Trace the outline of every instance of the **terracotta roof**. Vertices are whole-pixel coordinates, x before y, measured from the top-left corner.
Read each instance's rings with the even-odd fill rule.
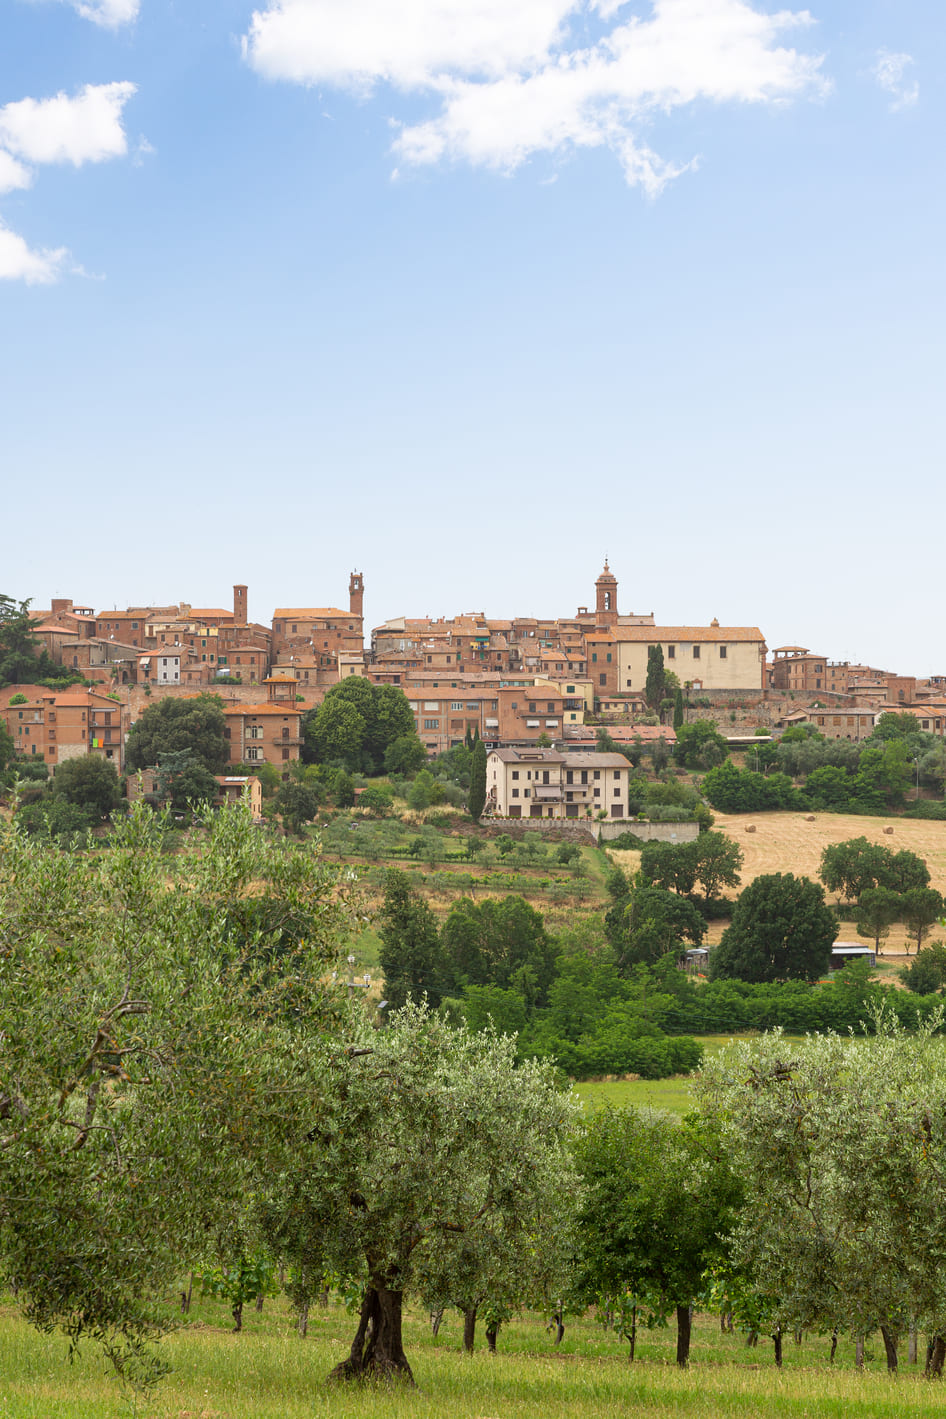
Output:
[[[277,608],[274,612],[273,619],[293,619],[300,620],[320,618],[350,617],[353,613],[344,611],[338,608],[327,607],[321,608]]]
[[[615,626],[610,633],[592,633],[586,636],[587,642],[637,642],[651,644],[663,642],[764,642],[764,638],[759,628],[753,627],[656,626]]]
[[[291,715],[297,715],[301,717],[303,711],[294,707],[290,707],[286,704],[265,704],[238,705],[231,707],[224,707],[224,716],[249,715],[256,717],[262,714],[278,715],[282,716]]]

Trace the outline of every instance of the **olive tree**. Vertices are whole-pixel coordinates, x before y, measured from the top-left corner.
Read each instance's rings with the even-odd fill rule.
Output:
[[[702,1113],[723,1132],[727,1147],[745,1179],[746,1199],[734,1237],[734,1263],[742,1268],[783,1327],[846,1329],[857,1339],[880,1329],[890,1369],[896,1369],[898,1340],[910,1323],[925,1324],[933,1338],[929,1371],[940,1373],[946,1353],[946,1256],[937,1242],[946,1200],[946,1080],[937,1018],[911,1036],[880,1014],[873,1037],[856,1041],[825,1034],[794,1043],[776,1032],[755,1043],[738,1044],[707,1064],[698,1087]]]
[[[283,1257],[363,1285],[363,1301],[349,1354],[332,1373],[337,1380],[367,1377],[413,1379],[402,1341],[402,1306],[410,1291],[475,1297],[483,1286],[507,1300],[528,1278],[532,1252],[543,1249],[545,1233],[575,1187],[567,1140],[576,1105],[556,1088],[552,1066],[532,1059],[517,1065],[515,1040],[492,1033],[474,1034],[411,1002],[381,1031],[355,1026],[344,1045],[323,1037],[312,1046],[319,1081],[312,1093],[307,1147],[280,1175],[268,1177],[260,1211],[270,1246]]]
[[[338,1014],[326,971],[350,915],[347,884],[313,858],[270,841],[254,829],[247,809],[232,808],[210,817],[173,860],[161,852],[165,820],[140,802],[96,855],[63,854],[6,826],[0,830],[0,918],[3,922],[0,1018],[0,1268],[28,1319],[43,1329],[62,1328],[74,1343],[97,1339],[120,1372],[133,1383],[146,1382],[161,1369],[148,1343],[170,1324],[157,1300],[185,1266],[201,1264],[223,1219],[241,1214],[261,1163],[296,1129],[292,1095],[281,1091],[274,1107],[272,1062],[292,1054],[303,1029],[314,1034]],[[252,906],[253,929],[235,929],[243,904]]]

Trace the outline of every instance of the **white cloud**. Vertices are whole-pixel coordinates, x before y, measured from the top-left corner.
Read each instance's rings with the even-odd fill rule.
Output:
[[[28,98],[8,104],[0,110],[0,146],[16,156],[32,163],[70,162],[76,166],[124,155],[128,148],[122,124],[122,111],[125,103],[136,92],[136,86],[128,81],[103,85],[87,85],[74,99],[61,92],[51,99],[38,100]]]
[[[132,22],[137,18],[139,11],[139,0],[89,0],[89,4],[83,0],[72,0],[74,7],[81,16],[105,27],[116,28],[123,24]]]
[[[574,0],[400,0],[396,4],[389,0],[271,0],[266,10],[254,12],[243,50],[255,68],[269,78],[360,87],[382,80],[404,88],[425,87],[446,73],[496,75],[518,67],[541,63],[560,37],[563,24],[574,7]]]
[[[9,154],[0,149],[0,193],[29,187],[32,182],[32,174],[29,169],[19,162]]]
[[[894,53],[884,50],[879,50],[871,73],[878,85],[893,98],[889,108],[894,112],[916,105],[919,97],[919,85],[917,81],[906,82],[906,71],[914,62],[911,55],[904,53]]]
[[[140,0],[65,0],[81,17],[105,28],[118,28],[124,24],[133,22],[137,18],[140,7]]]
[[[69,256],[65,248],[37,251],[31,249],[22,237],[0,224],[0,280],[23,280],[28,284],[50,284],[58,279],[62,266]]]
[[[655,196],[665,184],[695,164],[667,162],[641,140],[640,129],[675,108],[701,100],[719,103],[777,103],[829,87],[820,74],[821,58],[781,44],[784,34],[813,24],[809,11],[760,12],[752,0],[651,0],[650,18],[620,17],[626,0],[401,0],[270,0],[267,10],[254,12],[243,50],[248,60],[264,77],[364,91],[379,83],[435,97],[440,109],[427,120],[402,125],[393,147],[400,162],[417,165],[457,159],[510,172],[538,152],[554,154],[573,148],[607,146],[616,154],[630,183]],[[582,46],[571,39],[572,30],[589,24],[603,36]]]
[[[50,99],[25,98],[0,108],[0,193],[31,186],[34,175],[33,166],[66,162],[78,166],[122,156],[127,152],[127,140],[122,124],[124,105],[137,89],[133,83],[122,82],[103,85],[88,85],[74,98],[61,93]],[[47,283],[57,280],[69,255],[64,248],[37,251],[30,249],[25,240],[0,222],[0,279],[21,279],[30,284]],[[140,140],[139,152],[150,151],[145,139]]]

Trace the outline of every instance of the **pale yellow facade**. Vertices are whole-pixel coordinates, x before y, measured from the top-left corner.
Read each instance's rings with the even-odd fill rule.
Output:
[[[628,796],[630,765],[623,755],[591,752],[560,752],[553,750],[504,748],[491,751],[487,758],[487,816],[517,819],[593,819],[625,820],[629,817]]]
[[[616,632],[618,662],[617,687],[620,692],[634,691],[643,693],[646,683],[649,646],[656,644],[662,647],[665,669],[674,672],[683,686],[689,683],[707,690],[764,690],[765,681],[766,645],[758,628],[729,628],[714,626],[708,628],[655,626],[641,629],[641,633],[631,638],[623,627]]]
[[[538,677],[534,682],[536,690],[539,695],[550,693],[562,695],[564,701],[563,722],[567,725],[584,725],[585,712],[591,712],[594,707],[594,691],[591,681],[586,679]]]

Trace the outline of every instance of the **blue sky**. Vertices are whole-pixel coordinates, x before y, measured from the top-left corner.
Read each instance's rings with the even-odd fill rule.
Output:
[[[605,553],[620,582],[619,607],[673,623],[759,624],[771,648],[788,642],[907,673],[946,673],[937,588],[943,499],[944,5],[928,0],[812,0],[811,7],[754,0],[282,0],[209,0],[0,0],[0,458],[9,509],[0,591],[45,605],[56,594],[101,608],[173,600],[227,605],[233,581],[249,583],[251,617],[268,620],[275,605],[345,604],[349,570],[363,570],[369,623],[400,614],[567,614],[590,599]]]

